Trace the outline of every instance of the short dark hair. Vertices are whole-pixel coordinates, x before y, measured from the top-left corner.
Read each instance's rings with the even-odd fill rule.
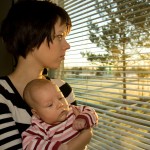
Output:
[[[37,49],[46,38],[49,46],[49,42],[53,42],[53,37],[55,33],[54,26],[60,17],[61,23],[62,24],[66,24],[69,33],[71,25],[71,20],[67,12],[62,8],[51,2],[45,1],[29,1],[25,0],[23,1],[19,1],[14,4],[9,11],[6,17],[2,23],[0,33],[6,45],[7,50],[16,57],[21,56],[25,58],[27,54],[32,48],[37,47]]]

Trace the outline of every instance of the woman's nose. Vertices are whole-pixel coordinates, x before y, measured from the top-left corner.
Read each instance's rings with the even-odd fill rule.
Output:
[[[64,48],[65,52],[66,50],[70,49],[70,45],[65,39]]]

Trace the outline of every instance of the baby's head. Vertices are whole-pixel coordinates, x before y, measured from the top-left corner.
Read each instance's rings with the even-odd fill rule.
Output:
[[[57,123],[65,120],[69,110],[69,106],[68,103],[59,89],[59,87],[51,82],[50,80],[42,79],[35,79],[28,83],[25,88],[24,91],[23,95],[24,99],[31,108],[32,113],[38,118],[50,124]]]

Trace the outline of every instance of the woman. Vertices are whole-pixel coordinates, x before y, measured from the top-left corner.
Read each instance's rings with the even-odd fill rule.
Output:
[[[66,11],[54,4],[46,1],[20,1],[15,4],[10,10],[8,14],[2,24],[1,29],[1,35],[5,43],[7,49],[17,60],[17,65],[15,69],[12,73],[5,77],[1,77],[0,82],[0,142],[1,146],[0,149],[22,149],[21,138],[21,134],[30,124],[31,114],[30,109],[27,104],[23,100],[23,90],[27,83],[34,79],[43,78],[42,72],[44,68],[50,68],[54,69],[59,67],[62,60],[64,60],[66,50],[70,48],[70,46],[65,39],[66,35],[69,33],[71,26],[71,21]],[[79,136],[71,141],[67,143],[68,149],[77,150],[82,150],[89,141],[92,135],[90,130],[83,130]]]

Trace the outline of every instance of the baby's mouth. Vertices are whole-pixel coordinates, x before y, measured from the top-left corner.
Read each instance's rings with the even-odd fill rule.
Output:
[[[64,117],[67,118],[68,112],[67,110],[62,110],[61,114],[59,115],[64,118]]]
[[[67,110],[63,110],[61,113],[62,115],[66,114],[67,116],[68,112]]]

